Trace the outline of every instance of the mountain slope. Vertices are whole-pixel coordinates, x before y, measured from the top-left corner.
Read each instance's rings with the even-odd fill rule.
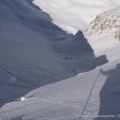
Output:
[[[83,29],[84,34],[88,40],[93,49],[94,49],[96,55],[97,54],[103,54],[103,53],[108,56],[106,57],[110,60],[108,61],[114,60],[120,57],[118,56],[117,55],[117,51],[119,51],[119,47],[120,33],[119,34],[120,30],[120,14],[119,16],[120,12],[120,8],[116,8],[116,9],[111,10],[103,13],[97,16],[88,26]],[[112,52],[109,52],[110,51]]]
[[[0,95],[1,93],[0,100],[0,106],[2,106],[6,103],[16,100],[30,91],[40,86],[44,85],[61,80],[65,77],[60,75],[62,71],[66,74],[65,69],[58,61],[63,61],[62,57],[58,55],[50,44],[51,44],[50,40],[52,40],[51,29],[55,34],[56,36],[61,34],[68,37],[69,35],[67,34],[62,30],[53,24],[52,25],[51,20],[48,15],[44,13],[39,11],[38,7],[32,4],[32,0],[14,0],[10,1],[6,0],[1,0],[0,3],[0,58],[0,86]]]
[[[57,26],[52,23],[52,18],[48,14],[44,12],[36,6],[32,4],[32,0],[1,0],[0,3],[0,63],[0,120],[102,120],[113,120],[113,117],[117,120],[119,120],[119,114],[120,108],[119,104],[120,98],[119,94],[120,92],[120,60],[119,53],[120,49],[119,45],[119,41],[114,38],[115,32],[118,29],[111,29],[107,34],[105,31],[99,35],[94,33],[88,36],[86,32],[83,34],[80,30],[74,35],[69,34],[62,30]],[[114,2],[109,0],[100,1],[96,0],[94,7],[98,5],[104,6],[105,11],[105,4],[107,1],[109,9],[115,7],[117,4],[110,4]],[[60,2],[66,4],[70,3],[75,4],[80,2],[76,0],[74,1],[70,0],[67,2],[50,0],[52,1],[46,1],[49,2],[54,1],[54,6],[58,7],[57,3]],[[108,19],[112,20],[112,15],[118,13],[116,8],[114,11],[108,11],[111,15]],[[105,15],[109,13],[104,13],[102,19],[104,20]],[[57,14],[58,11],[52,11]],[[81,0],[84,3],[89,1],[86,0],[85,2]],[[74,15],[70,15],[70,16],[74,18]],[[116,115],[111,117],[109,115]],[[102,11],[99,8],[98,11]],[[65,18],[65,13],[63,15]],[[71,11],[73,10],[71,7]],[[119,24],[119,20],[117,23]]]
[[[57,82],[76,75],[77,73],[88,71],[97,66],[93,63],[96,59],[92,51],[88,51],[93,49],[89,45],[84,37],[82,39],[80,43],[79,39],[82,37],[79,35],[73,36],[60,29],[60,28],[52,23],[50,16],[42,11],[36,6],[32,2],[32,0],[14,0],[10,1],[6,0],[0,0],[0,16],[1,14],[0,23],[0,59],[1,57],[0,64],[0,82],[1,86],[0,87],[1,91],[0,102],[0,107],[7,103],[14,101],[21,98],[23,96],[34,89],[52,83]],[[79,46],[82,42],[86,47],[89,47],[85,54]],[[78,50],[80,53],[75,54]],[[69,42],[69,46],[67,45]],[[83,61],[81,62],[78,61]]]
[[[83,28],[83,27],[91,22],[98,14],[114,8],[118,7],[119,1],[120,0],[101,0],[103,1],[97,0],[63,0],[59,1],[53,0],[34,0],[33,2],[37,5],[44,11],[50,15],[53,20],[52,20],[54,24],[55,24],[69,33],[71,33],[75,34],[78,30]]]
[[[97,16],[95,20],[91,22],[89,26],[86,26],[88,27],[84,30],[85,34],[90,35],[95,34],[99,34],[99,35],[106,32],[107,33],[113,30],[119,31],[120,29],[120,8],[116,8],[118,9],[111,10],[107,12],[101,14]]]

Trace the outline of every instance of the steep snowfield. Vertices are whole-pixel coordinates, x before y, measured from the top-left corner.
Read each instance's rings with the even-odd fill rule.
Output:
[[[15,101],[7,104],[0,110],[1,118],[1,119],[6,120],[14,119],[31,120],[48,120],[46,119],[52,120],[105,120],[119,120],[119,113],[120,109],[119,105],[120,95],[119,97],[120,89],[120,80],[119,82],[120,73],[119,75],[120,69],[120,64],[116,66],[117,60],[116,62],[110,66],[108,65],[99,67],[96,69],[85,74],[79,75],[73,78],[68,79],[60,82],[41,87],[31,92],[25,96],[24,95],[25,100],[21,102],[22,101]],[[107,115],[100,118],[94,118],[98,115],[96,114],[103,115]],[[115,115],[117,116],[110,117],[108,116],[111,115]]]
[[[51,16],[53,23],[57,25],[69,33],[71,33],[75,34],[78,30],[83,28],[83,27],[91,22],[98,14],[111,9],[118,7],[120,3],[119,4],[119,0],[85,0],[62,0],[58,1],[54,0],[34,0],[34,3],[40,7],[40,8]]]
[[[42,11],[36,6],[32,4],[32,0],[16,0],[12,1],[4,0],[0,0],[0,13],[1,17],[0,22],[0,74],[0,85],[1,83],[0,90],[0,106],[2,106],[6,103],[11,102],[23,96],[30,91],[40,86],[46,85],[52,83],[63,80],[70,77],[74,76],[80,72],[88,71],[96,66],[92,63],[95,59],[92,51],[87,50],[85,56],[82,52],[76,55],[76,45],[77,43],[77,50],[79,51],[83,50],[78,46],[82,43],[78,40],[76,40],[75,45],[72,47],[72,44],[64,49],[62,49],[61,42],[59,45],[59,41],[73,40],[73,36],[65,32],[58,27],[52,24],[50,16]],[[84,46],[89,47],[86,41]],[[75,51],[74,51],[70,48],[75,48]],[[76,37],[74,35],[74,40]],[[86,62],[87,64],[89,66],[86,66]],[[81,66],[81,69],[78,68]],[[79,38],[79,34],[77,37]],[[85,38],[82,39],[85,40]],[[78,61],[83,61],[81,62]]]
[[[92,14],[94,18],[97,13],[116,7],[118,0],[94,0],[76,0],[72,1],[64,0],[65,1],[46,0],[34,1],[42,8],[40,9],[32,3],[32,0],[1,0],[0,3],[0,71],[0,120],[105,120],[119,120],[119,114],[120,108],[119,104],[120,98],[120,59],[119,55],[120,49],[120,45],[115,33],[118,32],[119,28],[115,27],[117,25],[118,27],[120,22],[117,16],[119,15],[119,8],[113,10],[99,15],[102,20],[100,24],[97,24],[97,28],[93,31],[91,35],[88,35],[94,22],[84,28],[84,35],[80,30],[74,35],[66,33],[64,30],[75,33],[80,26],[82,19],[81,20],[77,14],[75,18],[73,11],[86,10],[96,10],[95,13],[92,11],[86,15],[84,12],[85,18],[85,25],[93,19],[87,19]],[[115,25],[114,27],[108,31],[107,25],[104,23],[105,28],[101,35],[94,31],[99,30],[99,26],[107,19],[113,21],[114,17],[117,21]],[[61,16],[62,17],[65,29],[63,30],[57,26],[52,23],[53,19],[52,15],[56,17],[59,22]],[[70,10],[65,11],[65,5]],[[68,30],[68,26],[72,26],[71,29]],[[70,17],[66,16],[69,12]],[[49,11],[44,12],[41,9]],[[83,6],[83,9],[78,7]],[[69,25],[66,27],[66,22]],[[70,21],[67,21],[68,17]],[[63,15],[59,16],[59,14]],[[64,21],[65,17],[66,21]]]
[[[106,33],[104,32],[108,33],[113,30],[118,30],[119,32],[120,28],[120,8],[116,8],[116,9],[111,10],[107,12],[103,13],[99,15],[98,14],[94,21],[91,22],[89,26],[86,27],[86,29],[84,29],[84,33],[87,35],[97,34],[100,35],[103,33]]]
[[[97,53],[103,54],[103,53],[107,55],[107,57],[109,60],[110,61],[118,58],[120,57],[116,54],[119,52],[117,52],[119,48],[120,38],[120,8],[116,8],[116,9],[111,10],[107,12],[101,13],[103,14],[97,15],[97,16],[88,26],[83,29],[84,35],[90,40],[88,40],[95,52],[95,53],[99,54]],[[109,52],[110,50],[111,52]],[[112,48],[112,51],[111,50]]]

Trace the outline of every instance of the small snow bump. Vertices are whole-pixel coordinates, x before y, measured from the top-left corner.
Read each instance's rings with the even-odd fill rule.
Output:
[[[21,101],[25,101],[25,98],[23,97],[21,97]]]
[[[11,80],[13,82],[17,80],[17,78],[15,77],[11,77],[10,81]]]

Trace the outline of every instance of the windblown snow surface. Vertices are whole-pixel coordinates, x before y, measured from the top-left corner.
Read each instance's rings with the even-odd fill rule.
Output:
[[[61,1],[51,0],[0,0],[0,120],[119,120],[120,118],[120,58],[119,54],[120,50],[120,15],[119,0],[59,0]],[[83,29],[78,31],[81,27]]]
[[[83,27],[91,22],[98,14],[109,10],[114,8],[119,7],[120,3],[119,0],[58,0],[60,1],[54,0],[34,0],[34,3],[37,5],[46,12],[49,13],[49,14],[53,20],[51,21],[55,24],[59,26],[63,29],[69,33],[75,34],[78,30],[83,28]]]

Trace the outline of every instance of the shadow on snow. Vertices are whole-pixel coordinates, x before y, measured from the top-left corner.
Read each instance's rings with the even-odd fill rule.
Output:
[[[101,116],[103,115],[103,117],[100,117],[99,117],[94,120],[119,120],[120,118],[120,104],[119,106],[120,98],[120,64],[117,64],[115,68],[116,69],[110,69],[112,70],[105,71],[101,69],[101,71],[100,71],[102,75],[107,76],[107,80],[106,80],[104,85],[100,92],[100,107],[98,115]],[[106,115],[106,118],[103,118],[105,117]]]
[[[74,76],[81,72],[83,72],[88,71],[93,69],[97,66],[107,63],[107,60],[105,55],[101,56],[97,58],[95,57],[93,49],[87,41],[82,32],[80,30],[76,35],[72,36],[72,35],[67,33],[52,23],[52,20],[49,15],[40,10],[39,8],[32,3],[32,0],[25,0],[27,1],[19,0],[1,0],[0,3],[1,5],[0,10],[1,18],[0,16],[0,21],[7,21],[9,18],[9,22],[22,25],[23,26],[33,30],[37,32],[42,32],[49,36],[50,32],[54,33],[56,37],[58,34],[62,34],[66,35],[68,39],[63,40],[60,41],[63,42],[62,48],[61,46],[61,42],[59,45],[58,41],[55,42],[57,43],[56,47],[64,51],[58,51],[63,54],[65,63],[63,64],[68,64],[68,70],[70,73],[66,75],[62,75],[52,74],[51,71],[46,71],[45,69],[41,68],[40,69],[48,75],[47,82],[42,84],[40,81],[40,83],[36,82],[33,80],[35,82],[28,81],[26,77],[21,78],[16,75],[16,76],[12,73],[16,70],[18,69],[14,68],[0,65],[0,72],[4,74],[3,70],[4,71],[13,76],[12,81],[14,81],[16,77],[20,81],[24,82],[24,86],[18,82],[17,84],[12,84],[9,82],[3,82],[7,80],[1,80],[0,78],[0,104],[1,108],[4,104],[18,100],[20,100],[20,98],[29,92],[41,86],[53,83],[54,82],[60,81]],[[29,75],[27,76],[32,75],[32,79],[37,76],[37,79],[40,79],[40,75],[32,73],[26,71],[18,70],[19,72]],[[15,13],[14,15],[15,19],[13,21],[12,16],[5,16],[5,15],[8,11],[5,11],[6,7],[8,7],[8,10],[9,10]],[[76,58],[77,56],[78,62],[76,66],[75,66],[68,62],[69,59],[73,60],[75,56]],[[7,86],[8,89],[4,88],[6,89],[1,88],[2,86]],[[84,63],[80,62],[81,58],[85,58],[83,60]],[[82,68],[83,63],[84,64],[84,68],[82,70]],[[33,7],[33,11],[32,12],[31,7]],[[64,71],[64,67],[62,72],[63,73]],[[21,10],[22,11],[24,12],[22,14]],[[64,44],[65,41],[67,44]],[[68,56],[64,56],[67,55],[68,53]],[[43,78],[41,79],[44,79],[44,75]],[[28,5],[28,7],[25,6]],[[45,30],[48,29],[47,31]]]

